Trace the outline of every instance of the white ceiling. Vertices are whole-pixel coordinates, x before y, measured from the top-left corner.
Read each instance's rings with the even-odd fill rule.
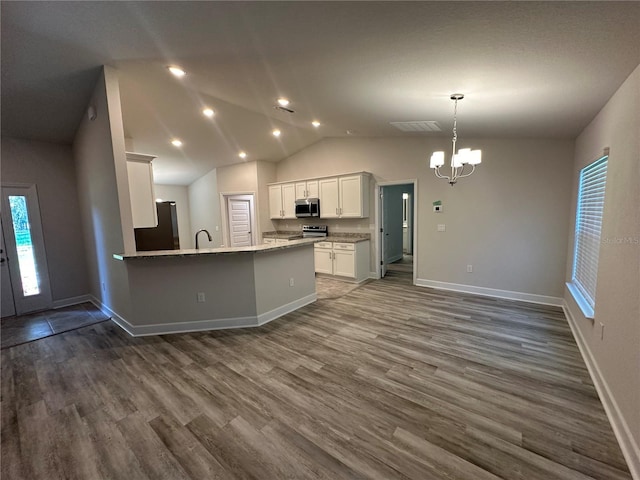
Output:
[[[418,136],[449,135],[453,113],[449,94],[460,91],[467,96],[459,105],[459,132],[461,136],[575,137],[640,62],[640,2],[32,2],[2,2],[2,135],[70,143],[85,109],[102,63],[116,67],[120,75],[125,130],[139,152],[157,154],[154,169],[159,183],[187,184],[214,167],[241,162],[236,153],[245,149],[250,159],[277,161],[327,136],[345,136],[348,129],[358,136]],[[404,133],[392,126],[390,121],[438,121],[443,133]],[[291,115],[272,109],[277,96],[288,96],[296,113]],[[181,65],[188,73],[181,81],[167,73],[167,64]],[[206,119],[199,111],[206,104],[218,112],[214,120]],[[181,150],[168,144],[173,136],[185,141]],[[284,132],[278,141],[269,132],[276,126]],[[309,124],[314,117],[324,123],[318,131]]]

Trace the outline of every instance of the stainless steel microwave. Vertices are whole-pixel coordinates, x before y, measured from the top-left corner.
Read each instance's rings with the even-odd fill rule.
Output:
[[[295,201],[295,214],[297,218],[316,217],[320,216],[319,198],[307,198],[305,199],[300,199]]]

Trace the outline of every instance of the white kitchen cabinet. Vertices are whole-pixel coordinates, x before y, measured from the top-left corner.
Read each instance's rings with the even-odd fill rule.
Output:
[[[369,216],[369,174],[358,174],[354,175],[333,178],[321,179],[319,183],[320,213],[322,218],[365,218]]]
[[[369,272],[370,241],[364,241],[355,243],[329,242],[319,242],[314,245],[315,271],[319,273],[327,274],[347,278],[360,282],[368,278]]]
[[[269,185],[269,203],[270,219],[290,219],[295,218],[295,184],[292,183],[288,184]]]
[[[314,245],[315,272],[333,275],[333,255],[332,242],[319,242]]]
[[[319,193],[318,192],[318,188],[319,184],[318,180],[310,180],[308,181],[301,181],[295,183],[295,196],[296,200],[300,199],[313,198],[317,198]]]
[[[133,224],[134,228],[140,228],[157,227],[158,223],[154,189],[152,162],[155,156],[130,152],[126,152],[127,164],[127,170],[131,204]]]
[[[263,238],[263,244],[267,244],[274,245],[276,244],[276,239],[274,238]]]
[[[336,178],[319,179],[320,218],[339,218],[339,198],[338,179]]]

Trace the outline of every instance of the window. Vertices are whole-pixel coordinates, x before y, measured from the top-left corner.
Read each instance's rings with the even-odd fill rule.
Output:
[[[592,318],[595,305],[598,259],[605,191],[608,156],[604,156],[581,170],[580,175],[576,214],[576,219],[574,253],[571,290],[586,316]]]

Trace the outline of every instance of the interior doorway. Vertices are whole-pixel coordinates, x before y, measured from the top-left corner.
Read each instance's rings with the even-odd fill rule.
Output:
[[[2,316],[16,314],[20,315],[27,313],[52,308],[52,299],[37,192],[35,185],[2,185],[2,207],[1,211],[2,235],[2,283]],[[5,298],[8,300],[10,294],[13,302],[8,301],[5,312]],[[9,282],[9,289],[4,285],[7,278]]]
[[[233,195],[223,195],[223,205],[225,205],[225,237],[227,244],[231,247],[251,246],[256,244],[256,234],[255,217],[254,198],[254,194],[235,194]]]
[[[388,271],[392,270],[396,272],[411,273],[413,277],[412,284],[416,282],[417,236],[417,180],[393,182],[380,182],[376,188],[376,230],[378,234],[376,239],[378,271],[379,278],[385,277]]]

